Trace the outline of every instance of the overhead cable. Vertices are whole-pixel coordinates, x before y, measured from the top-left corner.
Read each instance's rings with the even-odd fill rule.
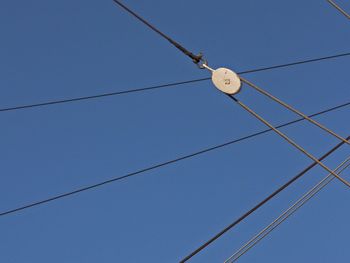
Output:
[[[61,104],[86,101],[94,99],[98,99],[107,97],[123,95],[135,93],[152,91],[167,88],[189,84],[199,82],[207,81],[212,78],[200,78],[191,80],[176,82],[158,85],[142,88],[120,91],[105,93],[98,94],[89,96],[85,96],[63,99],[43,102],[31,104],[21,105],[3,108],[0,108],[0,112],[6,112],[18,110],[48,106],[59,104]],[[350,52],[330,56],[315,58],[306,60],[302,60],[290,63],[277,65],[273,66],[259,68],[238,72],[238,74],[242,75],[272,70],[282,68],[317,62],[349,56],[350,56]]]
[[[143,174],[149,171],[172,164],[204,154],[242,141],[259,136],[269,132],[273,129],[266,129],[261,131],[233,140],[209,148],[203,149],[194,153],[188,154],[166,162],[161,163],[127,174],[123,176],[117,177],[104,181],[68,192],[45,199],[37,202],[29,203],[29,204],[12,209],[2,212],[0,212],[0,216],[10,215],[11,214],[48,203],[84,192],[92,190],[103,186],[109,184],[123,180],[138,175]],[[308,117],[320,116],[321,115],[350,106],[350,102],[349,102],[330,108],[324,110],[313,114]],[[303,118],[299,118],[292,121],[281,124],[275,127],[278,129],[289,126],[296,123],[300,122],[304,120]]]
[[[334,179],[334,175],[333,177],[331,173],[327,176],[318,183],[310,190],[299,199],[291,206],[266,227],[251,239],[247,242],[230,257],[224,263],[229,263],[236,262],[239,258],[245,254],[256,245],[276,228],[286,220],[318,193]],[[350,166],[350,156],[345,161],[340,164],[334,171],[340,174],[346,169]]]
[[[314,120],[298,110],[281,100],[251,82],[241,77],[240,79],[249,86],[251,87],[260,93],[266,96],[284,107],[302,117],[311,123],[325,131],[336,138],[350,145],[350,142],[349,142],[344,138],[325,126]]]
[[[59,100],[56,100],[39,103],[9,107],[5,108],[0,108],[0,112],[5,112],[24,109],[40,107],[53,105],[57,104],[61,104],[74,102],[83,101],[102,98],[104,97],[108,97],[128,94],[149,91],[158,89],[171,87],[203,81],[208,79],[206,78],[202,79],[198,79],[164,84],[153,86],[142,88],[127,90],[114,92],[97,94],[95,95],[78,97]]]
[[[333,1],[331,0],[326,0],[334,7],[346,17],[349,19],[350,19],[350,15],[343,9],[337,4]]]
[[[241,216],[223,229],[203,244],[188,255],[181,260],[180,263],[186,262],[193,257],[206,248],[230,230],[231,230],[261,207],[272,199],[292,184],[302,177],[309,171],[319,163],[315,161],[307,167],[291,179],[286,183],[280,187],[271,194]],[[338,144],[318,159],[318,161],[322,161],[334,152],[344,144],[344,142],[341,142]],[[350,140],[350,136],[348,136],[346,140]]]
[[[328,167],[322,162],[320,161],[306,150],[298,144],[291,139],[286,135],[271,124],[261,116],[251,109],[246,105],[242,102],[233,96],[231,95],[226,95],[233,100],[240,106],[260,121],[270,128],[277,134],[285,140],[290,144],[312,160],[319,163],[317,164],[330,173],[348,187],[350,188],[350,183],[335,173]],[[346,140],[342,141],[345,142]]]
[[[180,44],[162,32],[143,18],[128,7],[120,1],[118,0],[113,0],[115,3],[121,7],[130,14],[136,18],[148,27],[170,42],[173,45],[187,56],[191,58],[194,63],[197,64],[202,60],[202,54],[195,55]]]

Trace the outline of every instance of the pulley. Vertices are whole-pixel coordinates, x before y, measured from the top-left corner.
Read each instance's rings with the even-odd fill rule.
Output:
[[[233,95],[239,93],[241,89],[242,84],[240,79],[238,75],[233,71],[227,68],[219,68],[215,70],[209,67],[206,62],[202,64],[202,67],[208,69],[212,74],[212,81],[216,88],[223,92],[227,94]]]

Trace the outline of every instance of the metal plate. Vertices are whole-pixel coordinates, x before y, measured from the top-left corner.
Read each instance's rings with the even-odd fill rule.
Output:
[[[237,94],[241,89],[241,81],[237,74],[231,70],[226,68],[219,68],[215,70],[214,70],[212,74],[212,80],[215,86],[221,91],[225,93],[233,95],[233,94]]]

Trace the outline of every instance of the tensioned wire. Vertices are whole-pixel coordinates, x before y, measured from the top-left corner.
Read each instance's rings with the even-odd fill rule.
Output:
[[[317,164],[330,173],[343,183],[350,188],[350,183],[338,175],[334,172],[322,162],[320,161],[306,150],[298,144],[291,139],[286,135],[271,124],[261,116],[251,109],[246,105],[242,102],[233,96],[232,95],[228,95],[228,97],[235,101],[235,102],[245,110],[256,118],[274,131],[274,132],[285,140],[301,152],[312,160],[316,162],[317,162]]]
[[[315,160],[313,163],[308,166],[296,175],[283,185],[253,207],[231,223],[221,230],[207,241],[201,245],[181,260],[180,263],[186,262],[206,248],[226,233],[231,230],[244,220],[255,212],[265,204],[271,200],[276,196],[295,182],[304,176],[310,170],[318,164]],[[338,144],[319,158],[318,161],[322,161],[333,153],[342,146],[345,142],[341,142]],[[348,136],[346,140],[350,140],[350,136]]]
[[[326,166],[320,161],[316,159],[313,155],[310,154],[300,146],[287,137],[287,136],[280,132],[261,117],[253,111],[248,108],[248,107],[241,103],[233,97],[232,98],[245,109],[273,130],[283,138],[306,155],[313,160],[318,164],[331,173],[345,184],[350,187],[350,185],[347,181],[343,179],[333,172]],[[156,28],[148,22],[133,11],[127,7],[118,0],[114,0],[115,4],[116,3],[129,13],[138,19],[146,25],[166,39],[185,54],[188,56],[197,64],[201,61],[203,61],[201,53],[197,56],[187,50],[172,39]],[[342,143],[346,143],[343,140]]]
[[[169,41],[184,53],[191,58],[197,64],[202,60],[202,56],[200,55],[194,55],[176,42],[154,27],[145,20],[129,9],[119,1],[118,0],[114,0],[114,2],[115,2],[121,6],[127,11],[143,22],[145,24],[155,31],[161,35]],[[84,191],[88,189],[91,189],[91,187],[87,188],[85,188],[82,190],[81,191]],[[71,193],[72,194],[79,192],[80,192],[80,190],[76,191]],[[124,178],[129,176],[133,176],[131,175],[127,175],[122,178]],[[148,169],[141,171],[143,172],[147,170],[147,171],[150,169]],[[158,164],[157,168],[160,167]],[[59,198],[63,197],[64,196],[60,196]],[[101,184],[97,185],[100,186]],[[49,200],[52,201],[52,200],[53,199]],[[156,168],[151,168],[154,169]],[[106,183],[101,183],[104,184]]]
[[[194,54],[190,52],[179,44],[163,33],[154,27],[145,20],[129,9],[119,1],[117,0],[113,0],[127,11],[133,15],[159,34],[166,39],[185,54],[188,56],[197,64],[201,61],[202,57],[201,55],[194,55]],[[322,162],[321,162],[314,157],[309,155],[307,155],[317,163],[322,166]],[[275,127],[271,127],[268,125],[271,129],[275,131],[275,132],[278,131]],[[335,176],[340,180],[335,173],[331,173]],[[324,166],[323,166],[326,170],[328,168]],[[80,190],[75,192],[73,193],[80,192],[80,191]],[[128,175],[124,177],[131,176],[132,175]],[[82,191],[85,191],[87,188],[83,190],[81,190]],[[283,137],[286,139],[288,138]],[[303,149],[298,148],[301,150]],[[157,168],[159,167],[158,165]],[[101,185],[100,183],[99,186]]]
[[[318,183],[310,190],[306,193],[291,206],[260,232],[247,242],[230,257],[224,263],[229,263],[236,262],[239,258],[245,254],[256,245],[276,228],[286,220],[318,193],[331,182],[334,178],[333,174],[329,174]],[[350,157],[349,157],[339,165],[334,171],[340,174],[346,169],[350,166]]]
[[[208,78],[202,78],[183,81],[167,83],[163,84],[146,87],[139,88],[105,93],[101,93],[88,96],[84,96],[55,100],[41,102],[37,103],[0,108],[0,112],[8,112],[17,110],[21,110],[40,107],[51,106],[53,105],[70,103],[87,101],[95,99],[99,99],[107,97],[118,96],[137,93],[154,91],[157,90],[174,87],[181,86],[188,84],[196,83],[210,80],[212,78],[206,77]],[[265,67],[250,69],[243,71],[237,73],[240,75],[242,75],[254,73],[295,66],[311,63],[319,62],[343,57],[350,56],[350,52],[344,53],[328,56],[296,61],[289,63],[276,65]]]
[[[167,35],[162,32],[143,18],[120,1],[118,0],[114,0],[114,2],[145,25],[161,36],[167,40],[181,51],[188,56],[197,64],[202,60],[202,55],[195,55]],[[247,84],[263,94],[274,100],[283,106],[304,118],[315,125],[324,130],[332,135],[348,144],[349,144],[345,139],[329,129],[308,117],[308,116],[295,109],[289,105],[285,103],[268,93],[258,87],[252,83],[242,78],[241,78],[243,82],[247,83]],[[336,4],[331,1],[333,5],[337,6]],[[310,154],[305,153],[310,157]],[[315,160],[317,158],[311,158]],[[325,168],[322,164],[319,164]],[[301,147],[296,147],[299,148]]]
[[[350,144],[347,140],[330,129],[309,117],[305,114],[298,110],[281,100],[266,91],[258,86],[247,80],[241,77],[240,78],[243,82],[247,84],[255,90],[269,98],[286,108],[291,111],[302,117],[311,123],[338,139],[345,142],[345,143],[350,145]]]
[[[331,0],[326,0],[334,7],[346,17],[349,19],[350,19],[350,15],[343,9],[337,4],[333,1]]]
[[[19,206],[15,208],[0,212],[0,217],[3,216],[12,214],[46,204],[61,199],[69,197],[104,186],[108,184],[114,183],[140,175],[144,174],[147,172],[163,167],[201,155],[239,142],[270,132],[273,129],[266,129],[234,140],[232,140],[222,144],[207,148],[201,150],[190,154],[184,155],[168,161],[159,163],[121,176],[111,178],[111,179],[76,189],[77,190],[70,191],[41,200],[36,202],[28,203],[22,206]],[[310,117],[319,116],[345,107],[350,106],[350,102],[330,108],[324,110],[310,115]],[[276,126],[277,129],[282,128],[300,122],[304,120],[303,118],[299,118]],[[251,210],[249,214],[255,210],[263,204],[261,203]],[[342,145],[344,141],[336,146],[329,154]]]
[[[158,34],[162,37],[167,40],[173,45],[187,56],[191,58],[194,63],[197,64],[202,60],[202,56],[201,54],[197,55],[195,55],[170,37],[158,29],[143,18],[120,1],[118,0],[113,0],[113,1],[127,12],[143,23],[145,25]]]

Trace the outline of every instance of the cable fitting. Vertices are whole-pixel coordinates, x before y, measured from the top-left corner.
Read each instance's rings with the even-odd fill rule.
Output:
[[[203,57],[203,54],[201,52],[197,55],[192,57],[193,62],[201,69],[202,69],[206,68],[202,65],[205,64],[207,65],[208,64],[207,59],[206,61]]]

